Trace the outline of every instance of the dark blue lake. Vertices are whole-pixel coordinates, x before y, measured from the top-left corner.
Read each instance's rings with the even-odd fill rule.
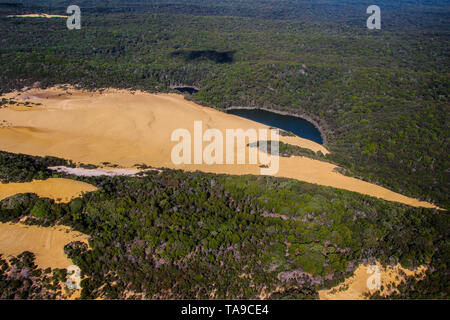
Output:
[[[263,124],[291,132],[299,137],[314,141],[320,144],[323,144],[323,140],[320,132],[317,127],[307,120],[297,117],[270,112],[265,110],[255,109],[231,109],[226,112],[231,114],[246,118]]]

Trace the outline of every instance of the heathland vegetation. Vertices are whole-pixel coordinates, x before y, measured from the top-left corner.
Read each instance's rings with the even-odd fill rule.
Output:
[[[88,90],[108,87],[137,89],[150,92],[170,92],[174,86],[192,86],[200,90],[187,97],[206,106],[222,109],[233,106],[261,107],[308,116],[320,125],[331,153],[325,157],[356,175],[401,193],[431,201],[444,209],[449,209],[449,91],[449,10],[444,1],[378,1],[383,11],[382,31],[365,30],[367,1],[323,1],[319,4],[299,0],[255,1],[136,1],[131,5],[125,1],[80,1],[83,16],[81,30],[67,30],[64,19],[6,18],[8,14],[39,13],[64,14],[69,3],[62,1],[19,1],[14,5],[0,5],[0,93],[32,86],[46,87],[65,82]],[[359,263],[376,260],[385,265],[398,263],[407,268],[428,265],[424,280],[406,279],[395,298],[448,298],[450,250],[448,213],[430,209],[409,207],[345,191],[282,178],[222,175],[171,170],[149,173],[142,177],[75,177],[49,171],[47,166],[68,165],[65,160],[2,153],[0,157],[0,179],[4,182],[21,182],[52,177],[68,177],[95,185],[99,190],[65,204],[28,194],[15,195],[0,202],[0,221],[17,222],[27,216],[26,222],[42,225],[65,224],[90,236],[89,248],[81,243],[68,244],[66,251],[83,272],[82,297],[129,298],[256,298],[264,291],[271,298],[316,298],[319,289],[336,285],[349,275]],[[39,298],[60,296],[56,283],[65,279],[63,271],[40,270],[33,263],[33,254],[26,253],[8,261],[0,258],[0,297]],[[282,146],[286,154],[307,155],[308,151]]]
[[[207,2],[174,1],[180,5],[163,6],[164,1],[138,1],[132,10],[122,1],[116,1],[115,11],[100,3],[95,8],[88,6],[83,12],[83,29],[69,32],[63,19],[26,19],[0,17],[1,41],[6,44],[1,48],[0,91],[5,92],[38,83],[43,87],[59,83],[69,83],[87,88],[113,87],[141,89],[154,92],[170,91],[171,86],[183,84],[201,88],[189,98],[210,107],[223,108],[234,105],[262,107],[308,115],[323,127],[332,159],[360,176],[401,193],[431,201],[448,209],[449,180],[448,175],[448,81],[448,8],[436,0],[432,6],[419,5],[397,6],[386,3],[383,18],[383,29],[379,31],[364,30],[365,12],[347,2],[336,5],[332,0],[322,6],[308,5],[303,1],[252,2],[252,14],[244,18],[245,1],[218,2],[214,5]],[[3,13],[33,11],[3,5]],[[265,14],[278,6],[277,16]],[[59,8],[52,7],[55,13],[64,11],[63,2]],[[413,25],[411,19],[421,23]],[[195,11],[198,15],[187,15]]]
[[[316,298],[318,289],[335,285],[351,274],[360,262],[378,260],[384,265],[401,263],[403,267],[412,268],[427,265],[426,281],[415,282],[413,287],[403,286],[401,296],[448,298],[449,216],[439,211],[396,204],[349,192],[286,179],[268,177],[217,175],[197,172],[189,173],[167,169],[160,172],[152,171],[141,177],[71,177],[97,186],[99,190],[67,203],[57,203],[28,194],[17,195],[1,201],[0,216],[3,221],[17,222],[27,217],[26,223],[43,225],[64,224],[89,236],[90,250],[86,245],[76,242],[66,246],[66,251],[75,264],[81,267],[83,277],[81,298],[105,297],[110,298],[143,297],[154,298],[257,298],[263,292],[273,298]],[[1,179],[9,180],[11,174],[29,165],[36,174],[28,179],[51,174],[45,167],[46,159],[42,158],[1,153],[1,158],[8,157],[14,165],[2,171]],[[17,282],[3,282],[3,294],[7,294]],[[59,173],[53,173],[53,177],[70,177]],[[8,277],[8,272],[3,269],[3,277]]]

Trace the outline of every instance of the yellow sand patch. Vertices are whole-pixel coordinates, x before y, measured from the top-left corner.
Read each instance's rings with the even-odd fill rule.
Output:
[[[22,224],[0,223],[0,253],[6,258],[9,256],[15,256],[25,251],[29,251],[34,253],[36,257],[36,265],[44,269],[49,267],[54,268],[66,268],[74,263],[64,254],[64,246],[73,241],[81,241],[87,243],[88,236],[82,233],[76,232],[65,226],[48,227],[30,226]]]
[[[18,101],[42,102],[42,108],[24,113],[9,109],[0,109],[0,120],[6,120],[11,126],[0,129],[0,150],[43,156],[49,155],[84,163],[90,163],[99,165],[103,162],[115,163],[124,168],[131,168],[136,164],[140,164],[193,171],[198,170],[206,172],[242,175],[247,174],[259,175],[261,171],[260,165],[205,165],[174,165],[171,159],[171,150],[178,142],[171,142],[171,134],[176,129],[183,128],[189,130],[193,138],[194,121],[203,121],[203,130],[210,128],[218,129],[225,136],[225,129],[266,129],[270,127],[243,118],[198,105],[184,99],[183,95],[169,94],[152,94],[110,89],[103,92],[86,92],[67,86],[67,88],[54,87],[45,90],[31,89],[25,92],[14,92],[3,96]],[[401,195],[379,186],[339,174],[332,164],[304,157],[280,158],[280,166],[276,176],[296,179],[312,183],[339,188],[409,205],[438,208],[434,205]],[[280,137],[281,141],[324,153],[329,153],[323,146],[308,140],[297,137]],[[248,147],[244,152],[248,154]]]
[[[47,14],[43,13],[45,14],[33,14],[15,15],[9,15],[6,17],[13,17],[36,18],[68,18],[68,16],[62,15],[53,15]]]
[[[38,106],[30,105],[27,106],[23,104],[18,104],[20,105],[14,105],[8,106],[6,107],[12,110],[19,111],[29,111],[39,109],[39,107]]]
[[[52,178],[45,180],[36,180],[31,182],[19,183],[14,183],[0,184],[0,201],[16,194],[25,193],[34,193],[41,197],[49,198],[53,199],[57,202],[68,202],[73,198],[81,196],[83,192],[89,192],[97,190],[97,188],[87,183],[79,181],[60,178]]]
[[[361,300],[366,298],[362,295],[365,293],[369,293],[373,294],[377,290],[369,290],[367,283],[370,277],[374,274],[373,270],[369,270],[369,265],[360,265],[355,271],[353,276],[347,279],[342,283],[332,289],[319,291],[319,298],[323,300]],[[397,291],[396,287],[405,280],[405,276],[414,276],[418,278],[421,278],[426,270],[426,267],[422,266],[415,270],[410,270],[402,268],[399,264],[394,267],[384,267],[379,263],[375,263],[380,269],[380,277],[382,290],[380,290],[382,296],[388,297],[391,294]]]

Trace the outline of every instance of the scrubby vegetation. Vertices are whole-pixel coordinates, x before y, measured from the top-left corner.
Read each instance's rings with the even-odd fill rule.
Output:
[[[37,267],[34,262],[35,258],[33,253],[26,251],[17,256],[9,259],[5,259],[0,254],[0,299],[59,299],[63,298],[63,288],[61,285],[66,279],[66,270],[58,269],[51,270],[50,268],[43,270]]]
[[[72,166],[72,163],[65,160],[49,156],[44,158],[36,157],[38,158],[31,158],[28,156],[20,154],[13,154],[0,151],[0,183],[17,182],[28,182],[34,179],[39,179],[41,180],[49,178],[55,175],[55,173],[47,168],[50,166]]]
[[[45,87],[66,82],[88,90],[109,87],[137,89],[153,92],[173,92],[175,87],[194,88],[188,98],[206,106],[223,109],[233,106],[261,107],[305,115],[316,121],[325,134],[330,156],[314,155],[308,150],[281,144],[282,155],[301,155],[325,159],[341,166],[348,172],[401,193],[433,202],[444,208],[449,208],[449,35],[450,10],[446,1],[377,1],[383,12],[382,31],[365,30],[366,9],[370,1],[325,0],[318,2],[296,0],[252,1],[149,0],[77,1],[82,9],[82,29],[68,31],[64,19],[34,19],[6,18],[7,14],[44,12],[62,14],[70,3],[62,0],[48,1],[16,0],[14,4],[0,4],[0,93],[32,86]],[[27,222],[41,225],[64,224],[90,235],[90,249],[74,242],[65,249],[84,274],[82,298],[256,298],[263,292],[276,299],[317,298],[317,289],[338,284],[361,262],[369,258],[410,268],[425,264],[429,267],[424,280],[410,279],[400,286],[395,298],[448,298],[450,293],[449,213],[391,203],[358,194],[286,179],[250,176],[232,176],[164,170],[139,177],[72,177],[98,186],[100,190],[65,204],[27,194],[13,196],[0,202],[0,221],[16,221],[27,216]],[[25,253],[9,261],[0,258],[0,298],[59,298],[53,276],[36,268],[31,253]],[[64,175],[47,170],[47,166],[74,165],[62,159],[31,157],[0,152],[0,178],[2,183],[26,181]],[[16,102],[3,99],[0,108]]]
[[[36,84],[44,87],[59,83],[69,83],[86,88],[113,87],[139,89],[155,92],[173,91],[173,85],[199,88],[189,99],[211,107],[254,106],[308,115],[322,127],[334,162],[368,180],[407,195],[436,203],[441,207],[448,208],[449,180],[449,126],[448,122],[449,104],[449,9],[443,1],[378,1],[383,11],[383,28],[379,31],[368,31],[365,27],[365,10],[370,3],[363,1],[323,1],[319,4],[299,0],[255,1],[160,1],[136,1],[80,2],[83,14],[82,30],[68,31],[64,19],[25,19],[0,17],[1,40],[0,59],[0,93]],[[0,6],[0,14],[36,12],[64,13],[68,1],[53,1],[49,11],[46,1],[18,1],[22,7]]]
[[[327,157],[323,155],[320,151],[316,153],[312,150],[293,145],[287,144],[279,140],[278,145],[278,152],[279,156],[283,157],[298,156],[303,156],[314,159],[324,161],[328,161]],[[257,141],[259,142],[247,144],[251,147],[258,147],[261,151],[265,152],[272,153],[271,147],[273,142],[271,141]]]
[[[102,177],[80,178],[99,187],[99,191],[88,194],[67,204],[56,204],[51,200],[29,195],[17,195],[1,201],[0,214],[4,221],[15,221],[26,216],[28,223],[50,225],[55,223],[64,224],[90,235],[90,248],[76,243],[66,246],[65,251],[82,270],[83,276],[81,298],[131,298],[256,298],[264,291],[275,298],[316,298],[318,289],[335,285],[351,274],[356,266],[367,259],[376,259],[385,264],[401,263],[404,267],[413,268],[423,264],[429,265],[432,271],[423,286],[404,289],[404,297],[432,297],[449,298],[448,265],[450,218],[446,213],[433,210],[414,208],[384,201],[353,193],[286,179],[252,176],[232,176],[164,170],[160,173],[150,172],[143,177]],[[45,163],[45,159],[34,157],[17,158],[14,162],[18,166],[35,161]]]

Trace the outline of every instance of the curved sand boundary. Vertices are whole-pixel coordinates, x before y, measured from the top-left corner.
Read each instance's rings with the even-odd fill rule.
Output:
[[[174,165],[171,160],[171,150],[178,142],[172,142],[170,138],[173,131],[179,128],[187,128],[193,136],[193,122],[202,120],[204,129],[215,128],[224,133],[226,129],[257,129],[270,127],[243,118],[198,105],[177,94],[152,94],[122,90],[109,89],[101,93],[54,87],[45,90],[31,89],[25,92],[14,92],[3,96],[18,101],[42,102],[42,108],[24,112],[19,112],[8,108],[0,109],[0,120],[5,120],[12,125],[0,129],[0,150],[43,156],[50,155],[84,163],[100,164],[104,162],[115,163],[125,168],[144,163],[153,167],[163,167],[193,171],[198,170],[206,172],[242,175],[247,174],[260,175],[259,165],[193,165]],[[280,158],[279,170],[276,176],[290,178],[308,182],[352,191],[367,195],[418,207],[438,208],[432,204],[404,196],[379,186],[340,174],[334,170],[336,165],[304,157]],[[324,153],[329,153],[324,147],[311,141],[295,137],[279,137],[281,141]]]
[[[369,265],[360,265],[355,271],[353,276],[347,279],[335,287],[328,290],[327,289],[319,291],[319,298],[322,300],[362,300],[367,298],[363,297],[365,293],[373,294],[377,290],[370,290],[367,285],[369,278],[374,274],[373,270],[369,270]],[[398,285],[405,280],[405,276],[414,276],[419,279],[422,274],[426,271],[426,266],[421,266],[415,270],[411,270],[403,268],[398,263],[395,267],[390,266],[384,267],[378,262],[376,264],[380,271],[380,284],[383,289],[379,291],[381,295],[386,297],[395,292]]]
[[[32,226],[22,224],[0,223],[0,252],[6,259],[9,256],[15,256],[25,251],[29,251],[34,253],[36,257],[36,265],[43,269],[48,268],[62,268],[64,269],[73,264],[71,260],[64,254],[64,246],[73,241],[79,241],[88,243],[88,236],[84,234],[74,231],[65,226],[48,227]]]
[[[55,202],[68,202],[74,198],[81,196],[83,192],[90,192],[98,190],[94,186],[84,182],[69,179],[57,178],[52,178],[45,180],[35,180],[31,182],[19,183],[14,183],[0,184],[0,201],[16,194],[25,193],[34,193],[41,197],[49,198],[55,200]]]

